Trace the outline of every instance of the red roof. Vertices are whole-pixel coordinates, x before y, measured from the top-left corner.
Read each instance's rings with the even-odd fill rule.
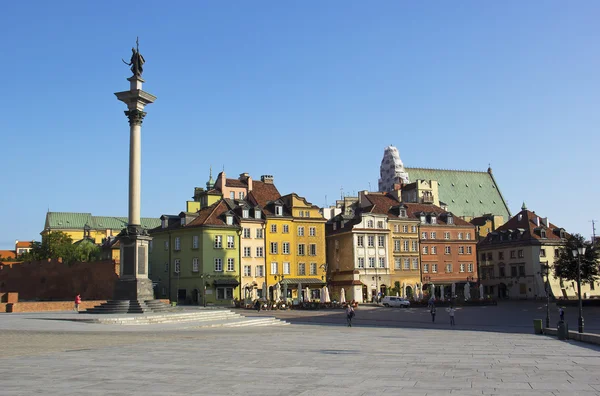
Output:
[[[16,258],[16,252],[11,250],[0,250],[0,257],[3,258],[7,259],[12,258]]]
[[[20,242],[17,242],[16,246],[17,250],[19,248],[30,248],[32,243],[34,243],[34,241],[19,241]]]
[[[483,245],[498,241],[508,242],[534,240],[549,241],[559,242],[563,240],[560,235],[561,228],[549,222],[547,226],[542,223],[543,218],[528,210],[524,209],[500,227],[493,232],[489,233],[481,243]],[[504,234],[508,235],[510,231],[512,237],[498,240],[499,236]],[[545,230],[545,237],[542,237],[541,230]],[[563,237],[568,237],[568,233],[564,233]],[[516,235],[517,230],[524,230]]]

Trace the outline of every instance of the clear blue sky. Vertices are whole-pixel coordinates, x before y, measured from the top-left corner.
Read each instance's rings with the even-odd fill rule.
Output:
[[[2,149],[0,250],[13,248],[14,240],[38,239],[47,211],[91,212],[96,215],[127,216],[128,122],[113,92],[128,90],[129,69],[120,60],[129,58],[137,35],[146,60],[144,89],[159,97],[148,109],[142,132],[142,217],[181,212],[196,186],[204,186],[210,166],[233,176],[246,171],[256,178],[271,173],[281,193],[296,192],[319,206],[332,203],[340,194],[376,187],[384,146],[396,145],[406,166],[486,171],[489,163],[513,214],[525,200],[529,208],[569,231],[591,235],[591,219],[600,219],[597,203],[600,191],[596,178],[600,117],[600,1],[409,2],[397,1],[341,1],[138,2],[102,1],[5,2],[0,13],[0,88],[0,145]]]

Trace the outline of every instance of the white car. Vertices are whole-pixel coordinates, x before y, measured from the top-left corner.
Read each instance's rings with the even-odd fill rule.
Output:
[[[382,301],[382,304],[386,307],[410,307],[410,302],[404,298],[398,297],[389,296],[385,296]]]

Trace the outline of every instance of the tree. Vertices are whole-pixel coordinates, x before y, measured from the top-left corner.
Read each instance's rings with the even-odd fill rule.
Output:
[[[89,240],[84,240],[75,245],[73,252],[71,259],[74,261],[83,262],[89,262],[98,260],[100,257],[100,248],[96,244]]]
[[[75,249],[72,242],[72,238],[63,232],[59,231],[54,231],[48,234],[47,234],[42,237],[42,242],[33,242],[31,246],[32,250],[22,256],[24,260],[36,261],[40,260],[61,258],[66,262],[72,260]]]
[[[586,248],[585,254],[580,258],[581,280],[582,284],[590,283],[596,281],[600,276],[600,250],[597,245],[585,241],[584,237],[579,234],[575,234],[569,237],[565,246],[559,249],[559,253],[554,265],[554,274],[555,278],[560,278],[566,280],[573,281],[577,281],[578,258],[573,256],[572,250],[582,246]]]

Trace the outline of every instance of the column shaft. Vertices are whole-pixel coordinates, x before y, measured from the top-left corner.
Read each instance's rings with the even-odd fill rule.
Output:
[[[140,212],[141,196],[140,192],[141,188],[141,123],[131,123],[130,130],[130,160],[129,165],[130,169],[129,180],[129,212],[128,223],[130,226],[134,225],[138,226],[141,225],[140,218]]]

